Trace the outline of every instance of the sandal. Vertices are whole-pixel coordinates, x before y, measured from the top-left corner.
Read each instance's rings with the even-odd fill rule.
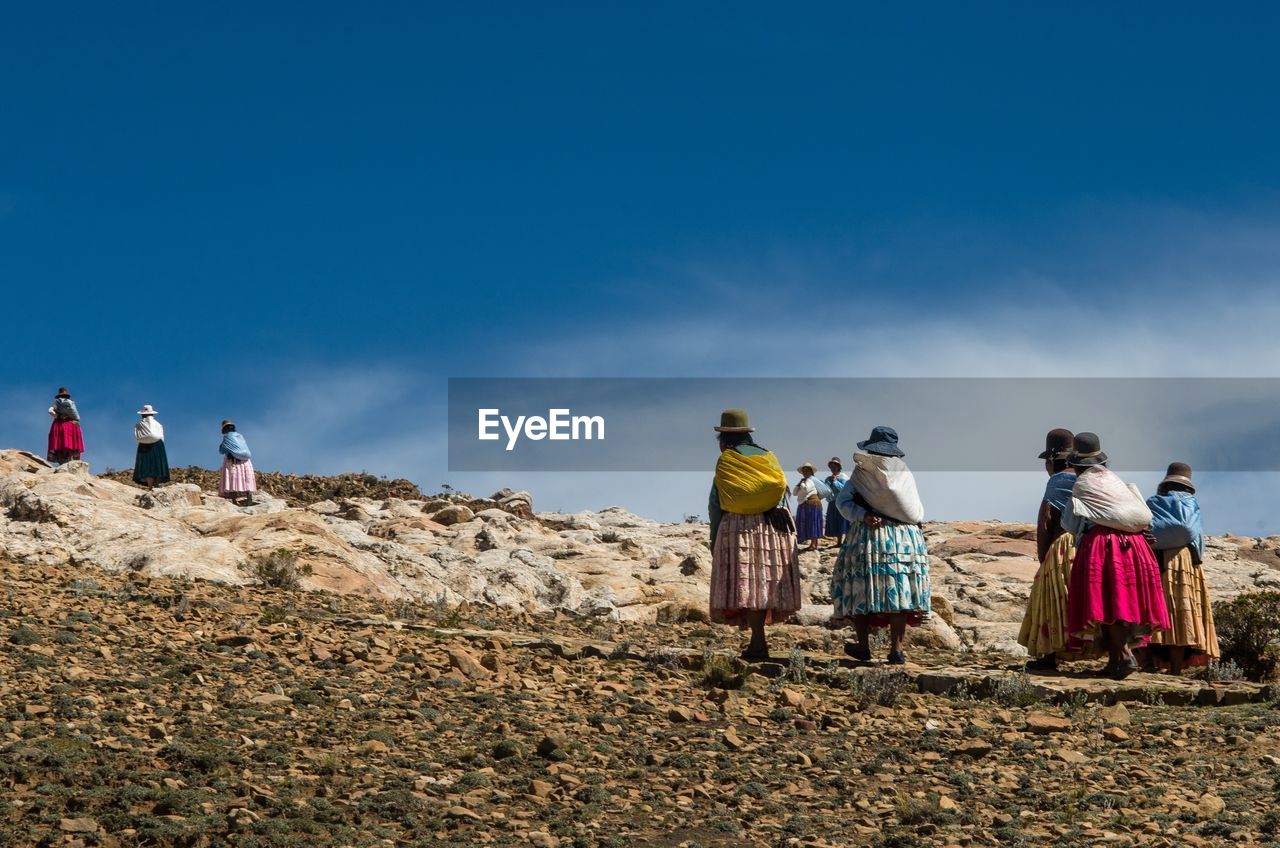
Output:
[[[845,654],[858,661],[865,662],[870,662],[872,657],[869,647],[864,647],[860,645],[846,643],[844,647]]]

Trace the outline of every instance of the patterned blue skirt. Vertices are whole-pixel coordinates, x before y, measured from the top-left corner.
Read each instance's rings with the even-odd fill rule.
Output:
[[[931,612],[931,585],[929,571],[929,557],[923,533],[918,525],[902,524],[886,520],[880,527],[872,528],[860,522],[851,528],[844,541],[833,570],[831,590],[835,619],[868,616],[873,627],[888,624],[887,614],[907,612],[909,624],[919,624]]]
[[[826,510],[825,529],[825,536],[843,537],[847,532],[849,528],[849,522],[839,511],[836,507],[834,500],[828,503]]]
[[[799,506],[796,512],[797,542],[802,543],[823,537],[823,515],[821,505],[805,502]]]

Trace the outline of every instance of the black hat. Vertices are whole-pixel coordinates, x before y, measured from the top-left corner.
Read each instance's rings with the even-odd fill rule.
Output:
[[[1101,450],[1100,438],[1096,434],[1089,432],[1084,432],[1074,435],[1072,449],[1068,457],[1068,461],[1072,466],[1087,467],[1105,464],[1108,460],[1107,454]]]
[[[902,457],[906,454],[898,447],[898,434],[893,428],[885,426],[876,426],[868,439],[857,443],[857,447],[870,453],[896,457]]]
[[[70,393],[66,387],[60,387],[56,393],[56,397],[61,397],[70,398]]]
[[[1180,462],[1173,462],[1168,466],[1166,475],[1160,483],[1161,487],[1168,483],[1176,483],[1187,487],[1194,493],[1195,487],[1192,481],[1192,469],[1188,464]]]
[[[1046,437],[1046,446],[1044,451],[1039,454],[1039,458],[1047,460],[1051,459],[1056,460],[1066,459],[1071,450],[1074,437],[1072,432],[1064,428],[1059,428],[1049,431]]]

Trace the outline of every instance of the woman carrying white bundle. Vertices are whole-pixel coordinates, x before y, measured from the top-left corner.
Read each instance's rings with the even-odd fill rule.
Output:
[[[898,446],[898,436],[894,428],[876,427],[869,438],[857,444],[866,454],[854,454],[855,469],[851,478],[836,497],[836,506],[851,525],[834,567],[831,588],[835,620],[852,619],[857,636],[857,645],[846,645],[846,653],[862,662],[870,660],[869,630],[886,626],[890,628],[889,664],[905,664],[903,645],[907,626],[917,626],[931,614],[931,590],[928,553],[921,526],[924,516],[913,475],[901,457],[906,456]]]
[[[167,483],[170,479],[170,473],[164,441],[164,427],[156,418],[156,411],[149,403],[138,411],[141,420],[135,425],[135,437],[137,448],[133,478],[136,483],[152,488],[159,484]]]

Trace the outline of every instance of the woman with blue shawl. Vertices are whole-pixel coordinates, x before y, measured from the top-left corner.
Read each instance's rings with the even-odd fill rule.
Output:
[[[1190,466],[1176,461],[1170,465],[1154,496],[1146,500],[1153,517],[1151,532],[1160,565],[1162,582],[1171,624],[1170,629],[1158,632],[1150,640],[1151,658],[1167,662],[1170,674],[1179,675],[1186,664],[1201,665],[1220,655],[1209,595],[1202,568],[1203,556],[1202,520]]]
[[[1047,433],[1045,449],[1039,456],[1049,477],[1039,508],[1036,535],[1039,568],[1034,579],[1018,640],[1034,659],[1026,665],[1030,671],[1052,672],[1057,670],[1058,655],[1066,651],[1068,643],[1067,602],[1070,571],[1074,553],[1074,535],[1062,528],[1061,518],[1071,503],[1072,491],[1078,475],[1068,463],[1074,437],[1070,430],[1059,428]]]
[[[839,457],[832,457],[827,464],[831,474],[824,480],[831,493],[826,509],[825,524],[825,535],[842,540],[849,527],[849,523],[836,506],[836,498],[850,478],[842,470],[842,464]]]
[[[242,499],[249,501],[256,490],[256,480],[250,451],[243,436],[237,432],[235,423],[229,420],[224,420],[221,427],[222,439],[219,451],[223,456],[219,482],[219,496],[235,501]]]

